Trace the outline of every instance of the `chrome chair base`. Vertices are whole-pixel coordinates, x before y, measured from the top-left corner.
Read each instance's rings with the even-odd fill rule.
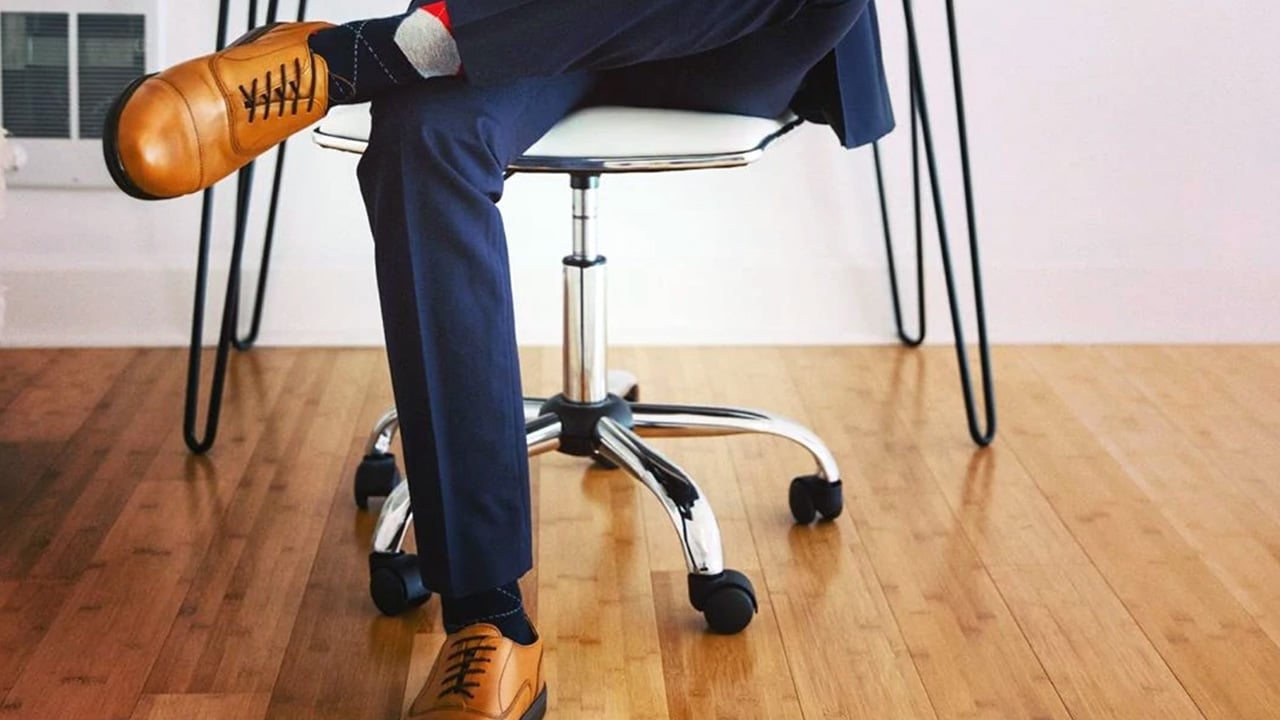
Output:
[[[549,399],[525,399],[526,443],[531,457],[550,452],[593,458],[603,466],[621,469],[647,488],[664,507],[681,542],[689,577],[689,599],[694,608],[702,612],[712,630],[723,633],[737,633],[749,624],[757,609],[756,593],[748,577],[725,566],[719,526],[707,497],[688,472],[644,441],[646,437],[711,437],[753,433],[773,435],[798,444],[813,457],[815,472],[793,479],[788,498],[793,515],[800,524],[837,518],[843,509],[842,479],[834,456],[815,434],[792,420],[768,413],[738,408],[639,403],[639,384],[634,374],[607,370],[606,283],[607,260],[599,251],[597,223],[599,172],[572,174],[574,242],[572,254],[564,259],[564,300],[563,393]],[[425,602],[431,594],[424,586],[415,558],[404,553],[403,546],[412,517],[408,484],[399,476],[391,450],[399,419],[392,408],[375,424],[356,481],[356,502],[365,508],[370,497],[387,496],[376,525],[370,558],[371,594],[380,611],[393,616]]]
[[[690,600],[717,632],[734,633],[745,627],[756,609],[755,589],[744,575],[725,568],[719,526],[705,494],[688,472],[643,440],[647,437],[708,437],[755,433],[782,437],[803,447],[815,461],[815,472],[792,480],[790,503],[795,519],[802,524],[839,517],[844,505],[838,464],[823,442],[808,429],[782,416],[738,408],[653,404],[625,401],[624,396],[636,397],[638,384],[631,373],[609,373],[610,393],[605,402],[592,404],[570,403],[562,397],[525,400],[526,436],[530,458],[554,451],[598,459],[625,472],[646,487],[665,508],[682,545],[690,580]],[[403,546],[412,517],[407,483],[401,480],[389,493],[376,525],[371,556],[371,592],[380,611],[395,616],[429,599],[414,563],[404,561]],[[363,467],[395,460],[390,451],[398,426],[397,412],[392,408],[378,421],[371,434]],[[390,574],[400,575],[401,593]]]

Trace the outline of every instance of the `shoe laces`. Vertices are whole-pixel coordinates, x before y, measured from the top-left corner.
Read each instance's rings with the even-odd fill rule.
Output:
[[[446,661],[457,661],[445,667],[444,687],[438,696],[442,699],[451,694],[464,696],[471,699],[475,697],[470,689],[480,687],[480,683],[468,679],[473,675],[484,674],[485,669],[472,666],[481,663],[492,663],[491,658],[481,657],[481,653],[492,652],[499,649],[496,645],[484,644],[490,637],[482,635],[474,635],[461,638],[453,643],[454,650],[446,657]]]
[[[266,71],[264,79],[255,77],[250,85],[239,85],[244,107],[248,112],[248,122],[263,121],[270,119],[274,109],[278,118],[283,117],[287,114],[297,115],[302,98],[301,85],[303,66],[301,58],[294,58],[291,68],[288,63],[280,63],[278,74],[271,70]],[[312,72],[306,107],[307,113],[314,109],[316,80],[316,73]],[[292,78],[288,73],[292,69]]]

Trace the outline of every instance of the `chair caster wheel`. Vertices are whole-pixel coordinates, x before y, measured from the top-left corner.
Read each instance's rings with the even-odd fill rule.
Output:
[[[354,485],[354,497],[359,509],[368,510],[370,498],[384,498],[390,495],[402,480],[396,461],[395,454],[370,454],[365,456],[357,470]]]
[[[384,616],[394,617],[425,604],[433,594],[423,584],[417,556],[405,553],[391,554],[370,553],[370,594],[374,604]]]
[[[797,523],[804,525],[812,523],[820,514],[822,521],[830,521],[839,517],[843,509],[843,491],[841,482],[831,483],[823,478],[811,475],[795,478],[790,486],[789,495],[790,509]]]
[[[737,634],[749,625],[759,608],[753,584],[745,575],[735,570],[726,570],[720,574],[712,576],[689,575],[689,589],[690,601],[694,608],[702,612],[711,631],[721,634]]]

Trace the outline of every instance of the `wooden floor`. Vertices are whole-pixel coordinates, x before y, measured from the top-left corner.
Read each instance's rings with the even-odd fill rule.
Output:
[[[639,372],[648,399],[757,406],[807,421],[826,438],[845,470],[846,515],[826,527],[793,528],[785,500],[789,479],[810,470],[805,454],[778,440],[756,438],[667,441],[662,446],[699,477],[720,518],[729,564],[751,575],[761,593],[760,614],[740,637],[711,637],[687,603],[681,552],[659,506],[627,478],[558,455],[534,462],[538,568],[525,587],[547,644],[553,718],[1207,718],[1227,720],[1280,718],[1280,348],[1004,349],[997,353],[1002,432],[991,450],[976,453],[963,430],[953,356],[944,349],[636,349],[614,353],[616,364]],[[0,718],[396,718],[441,643],[437,602],[404,619],[380,619],[368,602],[366,552],[373,519],[353,507],[349,483],[369,428],[390,398],[383,355],[374,351],[261,351],[235,359],[218,446],[207,459],[187,455],[180,436],[184,355],[170,350],[0,351]],[[526,353],[526,388],[554,389],[560,370],[555,352]]]

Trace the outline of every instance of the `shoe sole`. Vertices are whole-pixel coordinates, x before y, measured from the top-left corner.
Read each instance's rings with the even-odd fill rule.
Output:
[[[150,201],[170,199],[148,193],[139,187],[129,176],[119,152],[119,124],[123,110],[137,90],[144,82],[154,77],[158,73],[151,73],[138,78],[128,85],[112,104],[107,114],[103,139],[104,160],[112,180],[125,193],[136,199]],[[233,42],[227,47],[232,47],[251,42],[282,23],[273,23],[250,31]]]
[[[521,716],[521,720],[542,720],[546,714],[548,698],[547,693],[547,689],[545,686],[543,690],[535,700],[527,711]]]

